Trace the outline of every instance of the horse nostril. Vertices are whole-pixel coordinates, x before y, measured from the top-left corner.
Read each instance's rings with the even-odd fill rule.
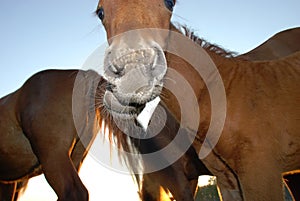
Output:
[[[124,67],[120,66],[121,65],[111,64],[109,67],[112,73],[117,76],[122,76],[124,73]]]
[[[107,83],[106,88],[107,91],[113,92],[113,88],[116,86],[110,83]]]
[[[151,70],[152,68],[152,75],[158,79],[162,79],[166,72],[167,68],[167,63],[164,52],[163,51],[160,47],[156,46],[154,46],[153,49],[155,49],[156,53],[155,58],[152,65]]]

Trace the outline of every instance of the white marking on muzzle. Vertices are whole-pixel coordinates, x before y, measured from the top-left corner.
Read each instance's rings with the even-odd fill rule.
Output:
[[[145,108],[142,111],[137,117],[136,119],[140,125],[141,125],[145,132],[147,130],[150,120],[154,112],[160,101],[161,100],[159,96],[153,100],[147,103],[146,104]]]

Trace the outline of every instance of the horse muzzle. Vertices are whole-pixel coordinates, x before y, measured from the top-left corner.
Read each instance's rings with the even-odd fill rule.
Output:
[[[104,64],[104,76],[108,82],[107,88],[104,97],[104,104],[109,111],[119,114],[130,116],[136,116],[144,108],[145,104],[160,95],[163,85],[163,80],[167,70],[167,62],[162,48],[158,45],[155,44],[149,47],[136,49],[128,48],[115,48],[109,47],[106,53]]]

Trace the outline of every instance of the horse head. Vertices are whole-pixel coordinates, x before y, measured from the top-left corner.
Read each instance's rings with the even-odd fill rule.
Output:
[[[104,104],[109,111],[123,118],[136,116],[144,108],[145,104],[160,95],[163,85],[163,80],[167,70],[167,64],[164,52],[163,50],[167,43],[167,32],[158,32],[154,30],[169,30],[171,24],[170,20],[175,2],[175,0],[148,0],[146,1],[132,0],[125,1],[121,0],[100,0],[96,12],[102,22],[106,31],[109,45],[105,53],[104,66],[104,77],[107,79],[108,83],[104,97]]]

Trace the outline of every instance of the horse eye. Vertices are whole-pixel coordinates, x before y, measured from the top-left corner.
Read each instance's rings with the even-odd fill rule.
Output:
[[[172,12],[175,5],[175,1],[173,0],[164,0],[165,4],[166,7]]]
[[[101,6],[96,12],[96,13],[100,20],[103,20],[104,18],[104,10]]]

